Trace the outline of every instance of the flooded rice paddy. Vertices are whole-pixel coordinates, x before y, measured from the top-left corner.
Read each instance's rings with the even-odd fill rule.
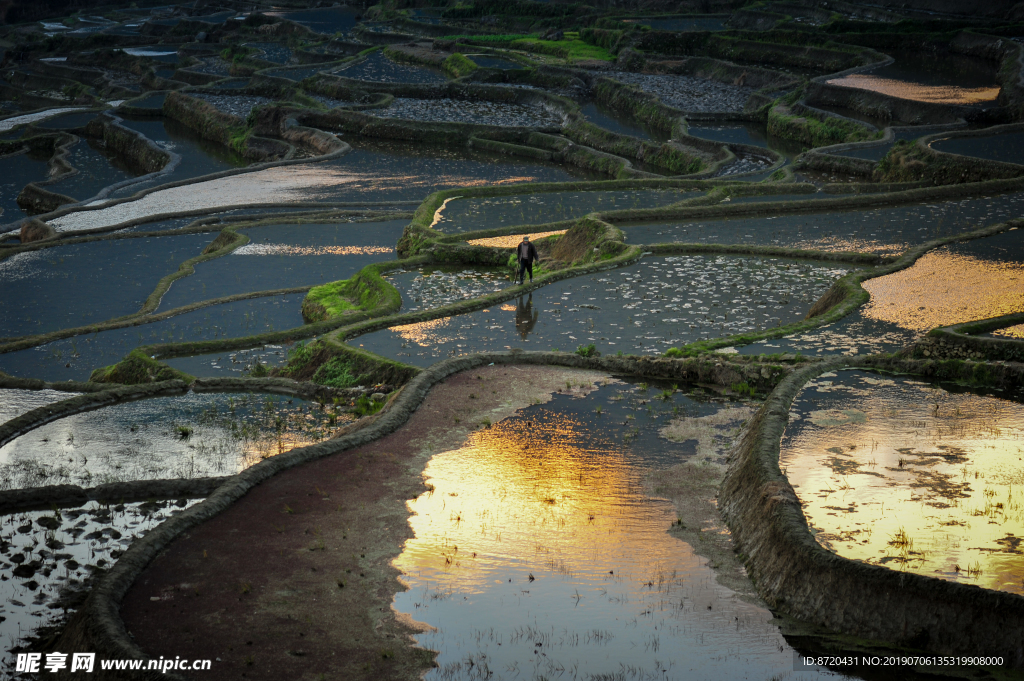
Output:
[[[48,389],[40,390],[31,390],[9,389],[0,389],[0,423],[5,423],[35,408],[47,405],[73,397],[79,393],[61,391]]]
[[[264,459],[330,437],[339,422],[350,420],[347,414],[334,412],[334,404],[322,410],[319,405],[296,398],[257,393],[189,393],[185,395],[127,402],[59,419],[33,430],[0,447],[0,489],[14,489],[60,484],[74,484],[88,487],[106,483],[153,479],[194,478],[231,475]]]
[[[989,136],[977,137],[966,137],[939,139],[929,145],[937,151],[987,159],[996,161],[1019,164],[1024,163],[1024,132],[1012,132]]]
[[[755,89],[749,87],[728,85],[711,80],[679,75],[654,75],[615,71],[601,75],[638,88],[657,97],[667,105],[689,112],[740,112]]]
[[[509,272],[505,270],[424,268],[420,270],[396,272],[386,278],[400,291],[403,300],[402,311],[407,312],[432,309],[455,302],[475,298],[508,288],[511,281]]]
[[[168,310],[202,300],[250,292],[321,284],[348,278],[368,264],[392,259],[395,245],[408,221],[395,220],[385,222],[307,224],[281,224],[247,228],[243,232],[250,237],[250,242],[226,255],[196,265],[194,274],[175,281],[160,303],[160,310]]]
[[[0,293],[6,301],[0,310],[0,337],[33,335],[105,320],[137,312],[161,278],[175,272],[183,261],[198,256],[214,237],[210,233],[138,239],[114,239],[59,246],[20,253],[0,261]]]
[[[94,501],[76,508],[65,508],[0,515],[0,570],[12,576],[0,582],[0,636],[6,643],[0,661],[5,670],[14,668],[14,649],[47,629],[59,626],[81,603],[88,593],[94,576],[110,568],[134,540],[196,502],[185,500],[102,505]]]
[[[669,348],[693,341],[781,326],[803,318],[812,305],[845,270],[836,266],[769,258],[721,256],[677,256],[646,259],[636,265],[553,283],[534,292],[484,310],[386,329],[349,340],[350,344],[417,366],[427,366],[447,357],[478,352],[512,349],[572,351],[593,343],[601,353],[660,354]]]
[[[652,30],[667,31],[721,31],[726,29],[725,22],[728,16],[713,16],[701,17],[679,16],[675,17],[669,17],[646,19],[630,20],[630,23],[635,23],[642,26],[649,26]]]
[[[950,244],[926,253],[913,266],[886,276],[868,280],[863,285],[872,298],[862,311],[864,317],[894,324],[919,333],[924,333],[937,327],[1024,311],[1024,232],[1018,229],[983,239]]]
[[[33,181],[42,181],[48,179],[49,175],[48,155],[32,152],[20,152],[0,157],[0,221],[8,223],[28,216],[17,203],[17,197],[26,184]]]
[[[315,163],[278,166],[155,191],[140,198],[97,210],[75,212],[49,221],[59,232],[105,226],[153,215],[183,210],[204,210],[253,204],[321,201],[371,201],[420,200],[433,191],[451,187],[532,182],[567,181],[577,177],[592,178],[592,174],[547,163],[512,160],[500,156],[461,149],[438,148],[428,157],[422,147],[399,144],[373,144],[359,140],[365,146],[336,159]]]
[[[517,225],[539,224],[581,217],[590,213],[618,210],[661,207],[700,196],[703,192],[671,190],[613,190],[609,191],[567,192],[552,192],[464,199],[454,197],[446,201],[435,213],[433,227],[441,232],[454,233]]]
[[[862,307],[838,321],[800,333],[784,337],[759,341],[735,349],[742,355],[764,355],[786,354],[819,357],[842,355],[850,356],[858,354],[890,353],[899,351],[919,338],[920,333],[890,322],[867,317]]]
[[[997,62],[955,54],[937,55],[914,51],[892,51],[895,63],[874,69],[867,73],[852,74],[829,80],[830,84],[872,91],[899,98],[932,103],[959,105],[974,105],[993,101],[999,96],[1000,88],[996,75]]]
[[[425,67],[397,63],[386,57],[382,51],[377,51],[362,59],[332,71],[334,75],[357,80],[378,83],[399,83],[432,84],[446,83],[448,79],[442,72]]]
[[[86,380],[94,369],[116,363],[134,348],[142,345],[177,342],[202,341],[251,336],[256,334],[295,328],[302,325],[301,306],[303,293],[243,300],[206,307],[159,321],[94,333],[89,333],[10,353],[0,354],[0,370],[15,376],[40,378],[51,381]],[[189,369],[182,369],[199,376],[216,375],[217,371],[201,371],[197,374]],[[174,360],[168,360],[168,364],[179,368]],[[215,368],[219,362],[211,361]]]
[[[430,491],[409,502],[414,535],[395,562],[408,589],[396,596],[394,608],[430,628],[415,637],[420,645],[439,652],[437,667],[426,674],[427,681],[482,678],[657,679],[723,678],[758,679],[792,670],[793,652],[774,625],[770,613],[717,583],[706,558],[668,531],[677,518],[673,504],[650,493],[650,478],[687,460],[720,460],[723,448],[750,410],[673,390],[671,386],[611,382],[560,395],[471,434],[460,447],[433,455],[424,473]],[[707,422],[700,435],[675,443],[659,435],[675,426]]]
[[[817,542],[845,557],[904,571],[1023,594],[1022,567],[1021,461],[1024,456],[1024,409],[1019,394],[987,393],[927,383],[909,377],[876,375],[858,370],[824,375],[809,384],[794,403],[781,449],[780,464],[794,486]]]
[[[741,243],[775,245],[824,250],[871,252],[887,255],[898,255],[907,248],[940,237],[952,235],[1018,217],[1024,204],[1024,192],[991,197],[863,210],[850,210],[825,214],[771,215],[744,218],[646,223],[624,223],[617,225],[625,232],[628,243],[646,244],[671,242],[736,244]]]
[[[671,136],[669,132],[656,129],[645,125],[641,122],[599,104],[591,102],[583,105],[581,109],[581,113],[587,121],[604,129],[615,133],[637,137],[641,139],[663,142],[668,140]]]
[[[561,121],[561,116],[538,105],[532,106],[483,100],[423,99],[396,97],[388,108],[372,110],[373,115],[380,117],[433,122],[457,122],[507,127],[528,127],[559,128]]]
[[[46,190],[81,200],[91,199],[108,186],[138,177],[139,173],[134,172],[114,155],[95,145],[89,140],[81,139],[71,149],[65,158],[77,171],[69,176],[44,186]]]

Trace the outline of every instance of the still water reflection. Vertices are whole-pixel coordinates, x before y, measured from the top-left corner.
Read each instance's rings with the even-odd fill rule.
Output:
[[[629,679],[763,679],[792,669],[793,653],[764,608],[740,600],[734,592],[717,584],[712,571],[690,546],[666,532],[676,518],[672,503],[646,495],[644,481],[654,465],[680,461],[684,450],[664,440],[645,439],[641,448],[629,445],[611,421],[623,418],[612,406],[636,398],[635,387],[604,386],[583,399],[560,396],[550,405],[531,407],[489,428],[473,432],[461,447],[434,456],[424,472],[431,490],[410,503],[414,536],[395,562],[410,590],[397,595],[394,607],[433,628],[417,637],[419,644],[439,652],[438,665],[426,679],[600,678]],[[825,675],[813,670],[800,678],[820,678]],[[606,406],[604,416],[593,414],[597,404]]]

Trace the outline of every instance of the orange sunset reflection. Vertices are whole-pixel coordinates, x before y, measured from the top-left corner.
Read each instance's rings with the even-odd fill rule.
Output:
[[[997,100],[1001,87],[986,87],[968,88],[950,85],[928,85],[865,74],[852,74],[842,77],[829,80],[828,84],[877,92],[889,96],[916,101],[957,105],[968,105]]]
[[[889,275],[865,281],[863,286],[871,295],[871,301],[863,310],[864,317],[890,322],[911,330],[927,331],[941,326],[1004,315],[1024,310],[1024,265],[989,261],[939,250],[926,254],[911,267]]]

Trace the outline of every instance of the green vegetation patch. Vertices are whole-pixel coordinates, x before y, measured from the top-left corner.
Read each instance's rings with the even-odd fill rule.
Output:
[[[121,361],[116,364],[94,370],[91,375],[89,381],[97,383],[118,383],[128,385],[136,385],[177,379],[190,383],[194,380],[193,376],[175,369],[146,355],[143,351],[137,348],[128,353]]]
[[[457,52],[449,56],[442,64],[442,70],[448,75],[453,78],[459,78],[470,75],[480,67],[462,54]]]

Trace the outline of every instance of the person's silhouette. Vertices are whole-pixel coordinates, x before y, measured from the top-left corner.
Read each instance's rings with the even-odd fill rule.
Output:
[[[538,320],[539,315],[539,311],[532,308],[532,293],[530,293],[524,303],[523,297],[521,295],[517,302],[515,321],[517,330],[523,340],[526,340],[529,334],[534,328]]]

